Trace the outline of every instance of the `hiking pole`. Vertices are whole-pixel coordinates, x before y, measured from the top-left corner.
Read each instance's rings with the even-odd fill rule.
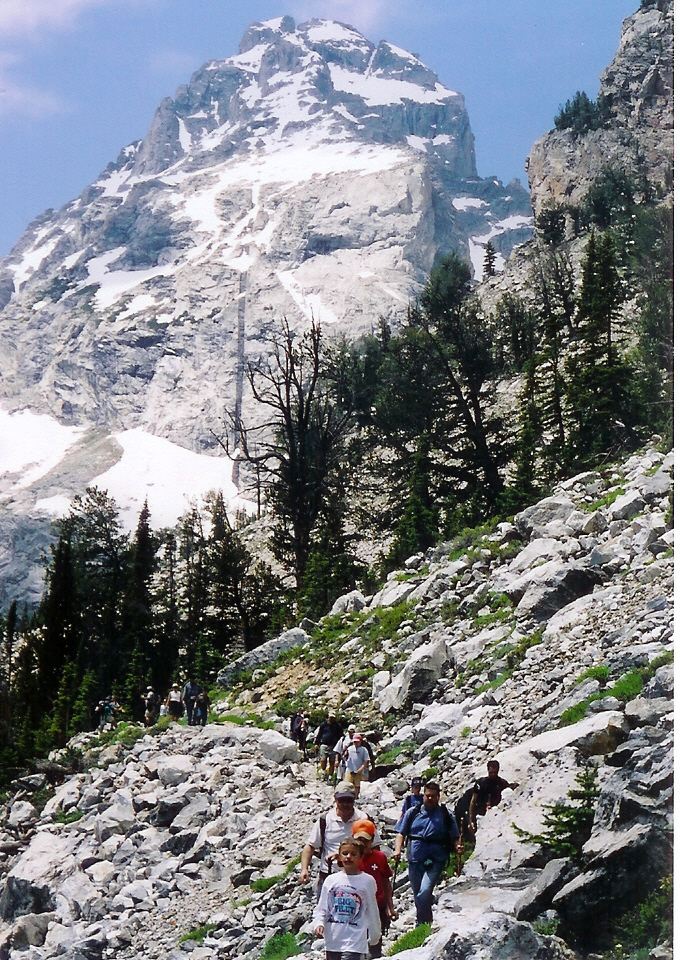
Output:
[[[395,856],[394,869],[392,879],[392,895],[394,895],[395,887],[396,880],[398,867],[401,859],[401,854]]]

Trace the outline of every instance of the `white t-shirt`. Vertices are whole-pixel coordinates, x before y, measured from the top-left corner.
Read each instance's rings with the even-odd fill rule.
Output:
[[[313,914],[313,928],[323,924],[326,951],[344,951],[365,954],[367,950],[367,943],[376,944],[381,937],[381,922],[376,900],[376,883],[373,877],[365,873],[349,876],[343,870],[327,877],[323,885],[320,897]]]

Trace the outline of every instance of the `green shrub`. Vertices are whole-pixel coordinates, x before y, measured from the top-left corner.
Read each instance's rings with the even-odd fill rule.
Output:
[[[391,945],[387,952],[387,956],[393,956],[403,951],[416,948],[422,945],[431,932],[431,923],[418,925],[414,930],[409,931],[398,938],[393,945]]]
[[[465,725],[461,730],[459,735],[461,738],[465,738],[469,736],[472,732],[472,727],[468,725]]]
[[[650,949],[671,938],[672,930],[673,895],[671,876],[662,879],[658,890],[648,896],[634,908],[623,915],[615,925],[615,935],[616,945],[605,954],[606,960],[627,960],[630,956],[648,957]]]
[[[422,772],[421,777],[426,781],[436,781],[439,776],[439,770],[433,767],[429,767]]]
[[[640,695],[645,685],[654,675],[658,668],[669,663],[673,662],[673,654],[670,650],[651,661],[647,666],[631,670],[618,679],[612,686],[598,693],[592,695],[561,713],[559,727],[570,725],[583,719],[591,703],[609,696],[613,697],[622,702],[626,703]]]
[[[299,955],[302,950],[293,933],[287,932],[282,932],[274,935],[266,944],[263,951],[260,956],[260,960],[287,960],[287,958]]]
[[[547,936],[556,935],[559,923],[558,918],[552,918],[550,919],[539,919],[533,922],[534,931],[543,936]]]
[[[190,941],[201,943],[204,939],[212,930],[216,929],[217,924],[204,924],[181,936],[179,940],[179,944]]]
[[[570,129],[577,133],[582,133],[589,130],[595,130],[602,126],[609,117],[609,112],[604,101],[600,97],[593,102],[584,91],[577,91],[572,99],[568,99],[564,105],[560,105],[558,112],[554,119],[555,129],[560,130]]]
[[[594,512],[601,507],[605,506],[609,506],[620,496],[624,493],[623,487],[617,487],[617,488],[609,492],[599,499],[587,505],[586,510],[590,512]]]
[[[431,750],[429,754],[429,760],[433,763],[446,752],[446,747],[436,747]]]

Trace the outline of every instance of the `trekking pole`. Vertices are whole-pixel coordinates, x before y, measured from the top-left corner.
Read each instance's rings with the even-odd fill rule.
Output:
[[[392,895],[394,895],[397,872],[401,859],[401,854],[395,856],[395,861],[393,874],[392,879]]]
[[[462,848],[459,844],[456,848],[457,868],[457,874],[458,878],[461,875],[463,862],[463,852]]]

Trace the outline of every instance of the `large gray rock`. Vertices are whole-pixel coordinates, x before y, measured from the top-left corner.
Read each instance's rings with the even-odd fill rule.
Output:
[[[537,581],[528,586],[517,605],[517,614],[526,617],[530,616],[539,621],[549,620],[556,612],[575,600],[592,592],[595,585],[603,581],[600,573],[583,561],[547,564],[544,572],[540,566]]]
[[[524,892],[517,901],[514,910],[515,916],[520,920],[531,921],[550,908],[554,895],[578,873],[578,869],[570,858],[557,858],[552,860],[546,865],[533,883]]]
[[[622,833],[606,832],[593,835],[583,849],[587,864],[587,871],[568,883],[553,897],[552,905],[558,912],[565,931],[576,942],[597,942],[597,929],[593,929],[592,918],[599,914],[609,917],[619,916],[655,889],[661,879],[671,871],[672,855],[670,836],[648,824],[637,824]]]
[[[224,668],[217,677],[217,685],[222,688],[228,688],[231,678],[240,673],[250,671],[274,661],[282,654],[298,647],[303,648],[309,644],[310,637],[303,629],[296,627],[285,631],[277,637],[262,644],[258,647],[242,656]]]
[[[297,744],[293,741],[274,730],[265,730],[259,741],[259,747],[262,754],[266,759],[272,760],[277,763],[294,762],[300,759],[300,752]]]
[[[408,703],[427,700],[435,686],[447,657],[446,644],[442,637],[417,648],[409,657],[401,670],[388,686],[378,693],[378,703],[382,712],[400,708]]]

